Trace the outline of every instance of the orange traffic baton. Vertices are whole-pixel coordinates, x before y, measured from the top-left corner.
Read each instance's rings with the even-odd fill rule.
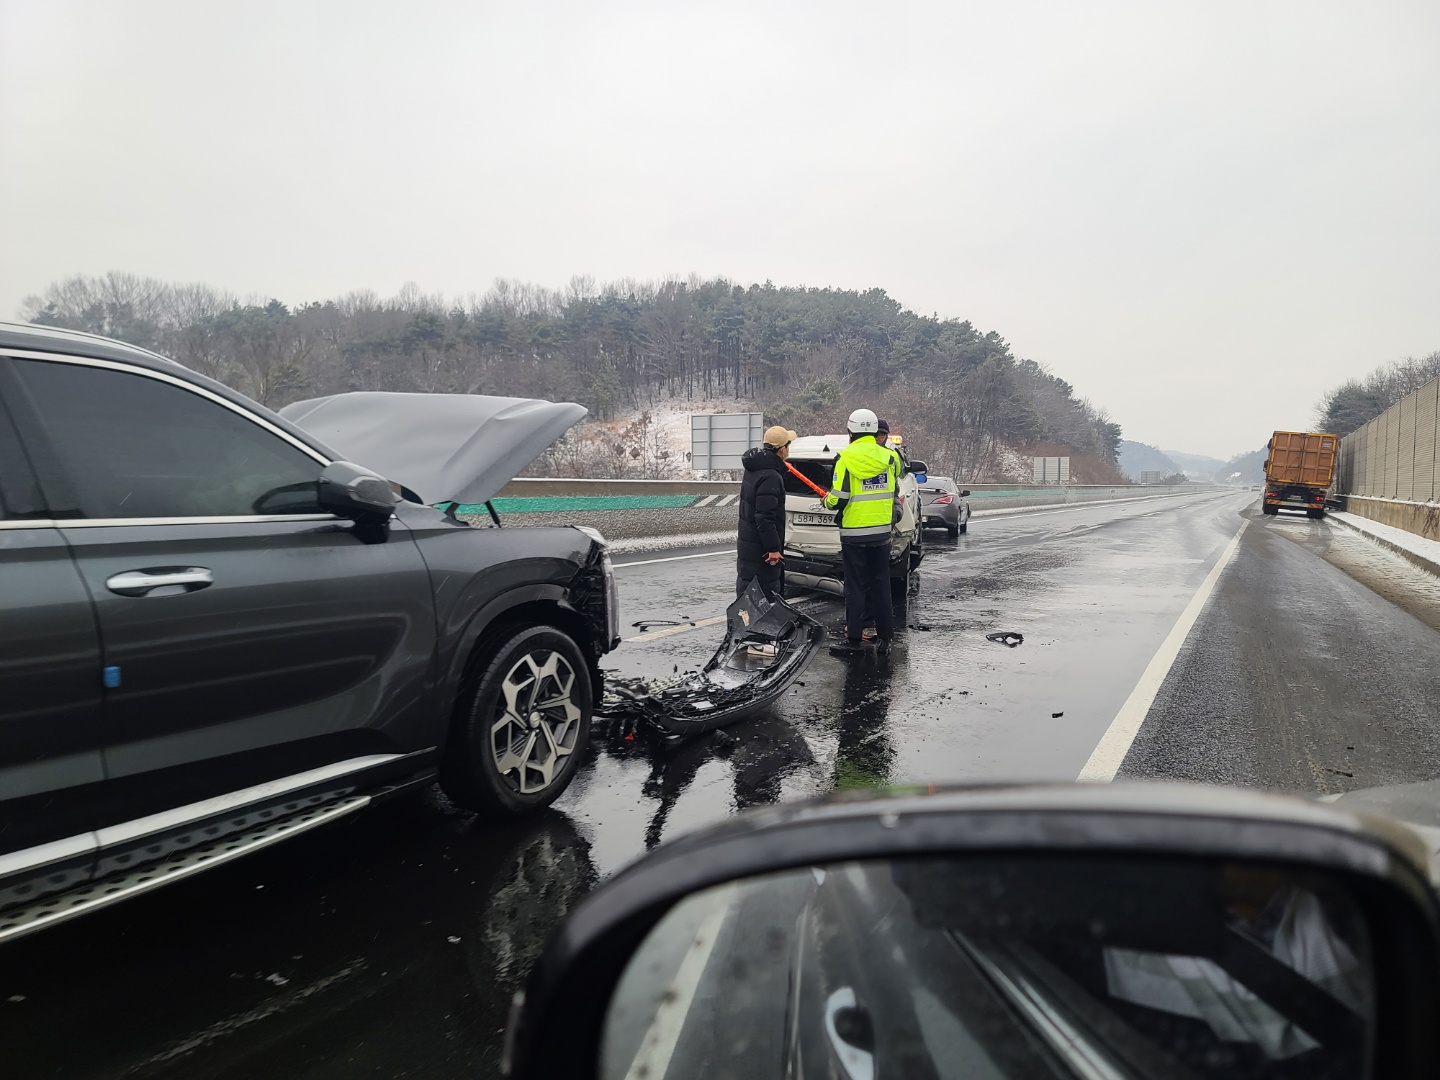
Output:
[[[784,463],[787,469],[797,478],[823,499],[828,497],[828,492],[817,485],[787,461]]]

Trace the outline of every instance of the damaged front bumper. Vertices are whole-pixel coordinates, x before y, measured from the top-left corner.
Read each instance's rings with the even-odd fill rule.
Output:
[[[608,675],[605,696],[596,711],[596,718],[627,735],[645,726],[670,737],[683,737],[711,731],[754,715],[775,702],[805,670],[824,637],[822,626],[782,600],[769,600],[753,580],[745,593],[728,608],[726,638],[704,668],[662,683]]]

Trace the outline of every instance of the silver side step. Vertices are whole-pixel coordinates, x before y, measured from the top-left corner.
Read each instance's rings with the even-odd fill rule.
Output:
[[[369,805],[370,795],[350,795],[331,801],[304,800],[281,809],[294,811],[282,817],[271,817],[244,830],[231,832],[208,844],[179,852],[170,858],[146,864],[87,883],[75,889],[46,897],[28,906],[0,912],[0,944],[13,939],[193,875],[327,823]]]

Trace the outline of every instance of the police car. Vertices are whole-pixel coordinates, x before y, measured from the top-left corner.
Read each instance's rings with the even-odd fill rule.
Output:
[[[838,592],[844,591],[839,532],[835,511],[826,509],[816,491],[788,469],[785,474],[786,505],[785,576],[788,585]],[[900,600],[906,595],[910,573],[919,565],[923,554],[920,520],[921,504],[917,476],[925,475],[925,463],[910,461],[899,437],[892,435],[890,442],[905,466],[898,485],[903,512],[892,537],[891,578],[893,595]],[[790,445],[789,464],[823,492],[831,489],[836,456],[849,442],[848,434],[797,437]]]

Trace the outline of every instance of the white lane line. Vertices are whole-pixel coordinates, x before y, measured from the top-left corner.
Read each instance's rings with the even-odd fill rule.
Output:
[[[653,632],[646,632],[624,639],[625,642],[636,642],[647,641],[690,632],[694,630],[725,622],[727,618],[726,614],[701,619],[684,625],[664,628]],[[820,593],[811,592],[785,598],[789,603],[796,604],[821,596]]]
[[[1242,534],[1249,523],[1246,519],[1240,526],[1150,662],[1138,682],[1103,736],[1077,778],[1081,781],[1109,782],[1114,779],[1144,721],[1165,678],[1222,574],[1237,552]]]
[[[716,944],[723,923],[730,910],[736,887],[732,882],[713,893],[714,905],[701,923],[673,979],[660,999],[655,1016],[626,1075],[626,1080],[664,1080],[697,989]]]
[[[720,615],[699,620],[685,625],[670,627],[650,632],[643,632],[635,636],[623,639],[626,642],[650,641],[666,637],[690,632],[697,629],[721,623],[726,621],[727,615]]]
[[[649,565],[667,562],[718,556],[730,554],[734,554],[734,548],[730,547],[723,550],[703,553],[627,562],[617,562],[613,564],[616,570],[628,567]]]
[[[972,519],[1029,514],[1039,517],[1051,514],[1077,512],[1086,509],[1124,504],[1140,504],[1162,499],[1190,499],[1214,494],[1212,491],[1179,493],[1168,495],[1139,496],[1128,498],[1089,501],[1070,504],[1049,503],[1026,507],[1011,507],[991,509],[972,509]],[[1229,495],[1216,495],[1217,500]]]

